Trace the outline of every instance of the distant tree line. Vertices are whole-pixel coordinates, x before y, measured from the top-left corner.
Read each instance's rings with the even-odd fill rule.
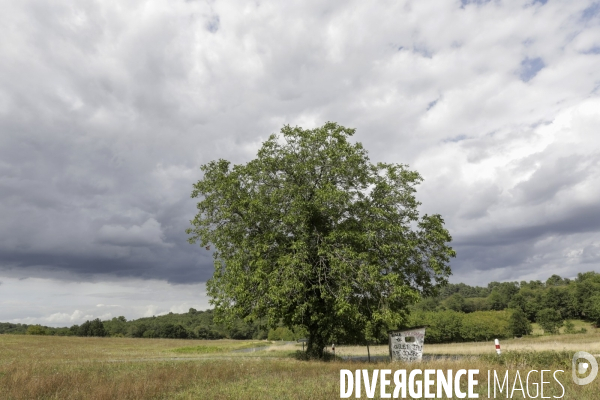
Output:
[[[424,298],[412,308],[404,326],[428,325],[426,343],[438,343],[487,340],[526,335],[532,332],[531,323],[536,322],[548,334],[556,333],[563,325],[565,333],[578,333],[570,319],[586,320],[600,327],[600,274],[595,272],[579,273],[575,279],[562,278],[554,274],[544,282],[538,280],[515,282],[491,282],[485,287],[470,286],[462,283],[446,285],[437,296]],[[38,325],[0,323],[0,334],[22,334],[76,336],[201,339],[245,339],[294,340],[306,336],[306,332],[300,329],[291,329],[281,326],[271,330],[257,322],[248,324],[241,320],[234,321],[230,326],[214,323],[212,310],[200,311],[191,308],[187,313],[179,314],[172,313],[128,321],[123,315],[104,321],[97,319],[69,327],[55,328]],[[382,331],[373,342],[387,342],[387,333]],[[353,338],[338,337],[337,343],[352,342]]]
[[[532,321],[538,323],[545,333],[554,334],[564,325],[566,333],[578,333],[570,320],[575,319],[586,320],[596,325],[600,325],[600,274],[593,272],[579,273],[574,280],[553,275],[544,282],[539,280],[515,282],[490,282],[487,287],[475,287],[464,284],[449,284],[440,291],[438,296],[425,298],[412,309],[409,323],[429,325],[426,341],[433,343],[480,340],[487,340],[491,337],[509,337],[530,334]]]
[[[80,325],[74,325],[70,327],[56,328],[39,325],[0,323],[0,334],[20,334],[95,337],[103,337],[107,336],[118,337],[151,338],[194,339],[262,339],[291,341],[305,336],[306,332],[299,329],[291,330],[282,326],[275,329],[268,329],[258,323],[248,324],[239,319],[229,326],[214,323],[212,310],[200,311],[191,308],[188,312],[182,314],[170,313],[166,315],[143,318],[129,321],[123,316],[116,317],[109,320],[102,321],[99,319],[89,320]]]

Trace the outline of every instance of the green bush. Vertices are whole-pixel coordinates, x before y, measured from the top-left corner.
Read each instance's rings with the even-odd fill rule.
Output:
[[[46,329],[40,325],[30,325],[27,329],[26,334],[29,335],[46,335],[47,333]]]
[[[430,312],[423,313],[420,319],[417,315],[417,318],[412,325],[427,325],[425,341],[427,343],[444,343],[462,341],[460,331],[465,314],[453,311],[447,310],[446,311]]]
[[[490,340],[496,338],[504,338],[511,337],[511,332],[509,328],[509,318],[511,313],[507,311],[480,311],[467,314],[448,310],[444,311],[430,312],[416,312],[412,314],[409,319],[408,326],[427,325],[425,343],[442,343],[472,341],[481,341]]]
[[[445,300],[445,305],[447,309],[454,311],[461,312],[465,311],[465,299],[458,293],[456,293],[451,296]]]
[[[576,333],[573,322],[570,321],[570,320],[566,320],[564,324],[565,330],[564,328],[564,333],[568,334],[572,334]]]
[[[482,312],[475,312],[470,314],[466,314],[461,329],[461,336],[464,341],[486,341],[498,338],[506,338],[512,336],[510,329],[510,319],[511,313],[507,311],[484,311]]]
[[[536,322],[541,326],[545,333],[554,334],[558,333],[559,328],[563,325],[563,320],[561,316],[559,311],[550,308],[546,308],[539,311],[537,314]]]
[[[282,340],[283,341],[293,341],[294,339],[294,334],[289,328],[285,327],[278,327],[274,330],[269,330],[268,336],[268,340],[278,341]]]
[[[516,308],[510,316],[509,320],[509,324],[508,328],[512,335],[515,336],[520,337],[524,335],[528,335],[532,333],[532,326],[528,319],[526,315],[521,308]]]

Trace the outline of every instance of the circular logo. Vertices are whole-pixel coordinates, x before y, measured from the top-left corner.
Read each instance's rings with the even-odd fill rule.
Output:
[[[598,373],[598,364],[594,356],[586,352],[581,351],[574,354],[572,361],[572,375],[574,383],[580,385],[586,385],[590,383],[594,380]],[[579,378],[576,374],[585,374],[588,369],[590,369],[591,365],[591,372],[587,377],[583,378]],[[590,362],[578,362],[578,359],[584,359]]]

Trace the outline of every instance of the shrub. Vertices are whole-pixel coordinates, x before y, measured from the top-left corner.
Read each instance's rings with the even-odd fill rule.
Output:
[[[465,299],[459,293],[455,293],[447,299],[446,298],[445,304],[448,309],[459,312],[465,311]]]
[[[290,341],[294,340],[294,335],[292,331],[288,328],[286,327],[279,327],[274,330],[269,330],[268,336],[268,340],[278,341],[281,340],[286,341]]]
[[[463,341],[487,341],[496,338],[506,338],[512,335],[510,328],[510,313],[506,311],[486,311],[484,312],[477,312],[465,315],[462,322],[461,335]]]
[[[511,313],[507,311],[479,311],[467,314],[446,310],[447,311],[427,312],[418,312],[411,314],[407,326],[427,325],[425,343],[443,343],[469,341],[479,341],[490,340],[494,338],[506,338],[511,336],[511,332],[509,328],[509,318]]]
[[[576,330],[574,328],[574,324],[570,320],[566,320],[568,321],[565,321],[564,326],[565,328],[564,333],[568,334],[572,334],[576,333]]]
[[[415,313],[410,316],[409,323],[410,326],[427,325],[428,327],[426,331],[425,343],[445,343],[458,341],[462,341],[460,331],[465,314],[449,310],[444,311]]]
[[[47,333],[46,329],[40,325],[30,325],[27,329],[26,334],[29,335],[46,335]]]
[[[519,337],[524,335],[528,335],[532,333],[532,327],[526,315],[521,308],[516,308],[512,313],[509,319],[509,324],[508,328],[513,336]]]
[[[563,325],[563,321],[560,313],[556,310],[549,308],[545,308],[537,313],[536,323],[537,321],[544,331],[544,333],[554,334],[558,333],[558,329]]]

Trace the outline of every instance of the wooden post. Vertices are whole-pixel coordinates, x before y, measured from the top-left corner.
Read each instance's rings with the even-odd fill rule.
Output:
[[[300,338],[302,339],[297,339],[296,342],[300,342],[302,343],[303,351],[304,353],[305,349],[305,344],[308,340],[305,338]]]

